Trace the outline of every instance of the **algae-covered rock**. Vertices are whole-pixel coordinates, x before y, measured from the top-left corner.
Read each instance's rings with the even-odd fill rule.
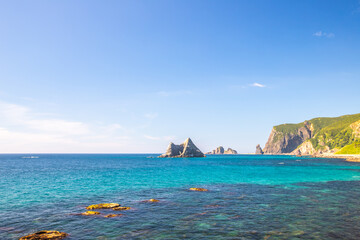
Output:
[[[205,192],[203,191],[208,191],[208,189],[202,188],[189,188],[189,190],[194,191],[200,191]]]
[[[154,199],[148,199],[150,200],[145,200],[142,202],[152,202],[152,203],[156,202],[160,202],[160,200]]]
[[[87,215],[85,216],[90,215],[99,215],[100,213],[101,212],[93,211],[87,211],[83,213],[80,214],[83,215]]]
[[[99,203],[101,204],[97,204],[91,205],[85,208],[89,210],[98,209],[108,209],[118,207],[120,206],[120,204],[114,203]]]
[[[130,207],[116,207],[114,208],[113,209],[113,210],[118,211],[130,210],[132,208]]]
[[[106,218],[110,218],[119,217],[123,215],[124,214],[110,214],[103,216]]]
[[[43,230],[20,238],[19,240],[43,240],[50,239],[57,240],[66,238],[66,237],[70,235],[68,233],[50,230]]]

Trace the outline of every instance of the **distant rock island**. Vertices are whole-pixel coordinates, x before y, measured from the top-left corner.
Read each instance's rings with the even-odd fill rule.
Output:
[[[285,153],[299,155],[326,154],[360,154],[360,114],[356,114],[330,118],[316,118],[296,124],[284,124],[273,127],[273,128],[264,149],[264,154],[278,154]]]
[[[264,153],[259,143],[256,147],[256,151],[255,154],[264,154]]]
[[[210,155],[214,155],[229,154],[237,154],[237,151],[230,148],[229,148],[225,151],[223,147],[221,146],[220,146],[214,150],[205,154]]]
[[[159,156],[161,158],[166,158],[177,157],[181,158],[181,157],[185,158],[194,157],[205,157],[205,156],[195,145],[190,138],[187,138],[182,144],[178,145],[175,144],[171,142],[168,147],[165,153]]]

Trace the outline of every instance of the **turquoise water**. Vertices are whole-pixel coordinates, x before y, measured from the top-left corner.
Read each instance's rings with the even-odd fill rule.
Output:
[[[70,233],[70,239],[261,239],[360,239],[360,164],[331,159],[298,158],[291,156],[261,156],[249,155],[227,156],[211,156],[206,158],[182,159],[149,158],[157,155],[95,154],[47,154],[33,155],[39,158],[28,158],[32,155],[2,154],[0,160],[0,239],[15,239],[35,231],[52,229]],[[77,214],[85,211],[85,206],[102,202],[116,202],[134,208],[118,218],[106,218],[102,216],[81,216]],[[190,187],[205,187],[210,192],[193,192],[186,190]],[[159,199],[160,203],[143,203],[142,201],[151,198]],[[101,213],[113,213],[113,210],[102,210]]]

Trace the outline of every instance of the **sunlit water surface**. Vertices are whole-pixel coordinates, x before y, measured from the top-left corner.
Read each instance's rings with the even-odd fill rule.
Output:
[[[360,239],[360,164],[331,159],[298,158],[291,156],[261,156],[249,155],[227,156],[210,156],[205,158],[185,159],[169,159],[149,158],[157,155],[93,154],[59,154],[17,155],[0,155],[0,240],[17,239],[24,235],[41,230],[57,230],[69,233],[69,239],[215,239]],[[102,202],[115,202],[125,206],[131,206],[132,210],[122,212],[123,216],[115,218],[106,218],[102,216],[83,216],[75,214],[85,212],[85,206]],[[197,192],[187,191],[191,187],[209,188],[209,192]],[[151,198],[159,199],[160,203],[143,203],[142,201]],[[115,213],[111,210],[101,210],[102,214]]]

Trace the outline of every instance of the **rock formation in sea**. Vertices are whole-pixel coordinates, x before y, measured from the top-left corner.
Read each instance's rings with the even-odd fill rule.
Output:
[[[195,145],[190,138],[187,138],[182,144],[178,145],[175,144],[171,142],[168,147],[165,153],[158,157],[164,158],[169,157],[187,157],[185,158],[192,157],[205,157],[205,156]]]
[[[225,149],[221,146],[217,147],[216,149],[206,153],[207,155],[211,155],[216,154],[214,155],[229,154],[237,154],[237,151],[230,148],[226,149],[228,150],[223,150]]]
[[[43,230],[20,238],[19,240],[33,240],[50,239],[56,239],[58,240],[63,239],[69,236],[69,234],[62,232],[50,230]]]
[[[348,154],[360,154],[360,147],[357,147],[360,142],[360,114],[354,114],[352,115],[347,115],[331,118],[316,118],[296,124],[284,124],[273,127],[267,142],[263,150],[265,154],[279,154],[286,153],[298,155],[327,154],[331,153]]]
[[[264,154],[264,153],[259,143],[256,147],[256,151],[255,154]]]
[[[226,154],[234,154],[232,155],[237,154],[237,151],[230,148],[229,148],[223,153]]]

